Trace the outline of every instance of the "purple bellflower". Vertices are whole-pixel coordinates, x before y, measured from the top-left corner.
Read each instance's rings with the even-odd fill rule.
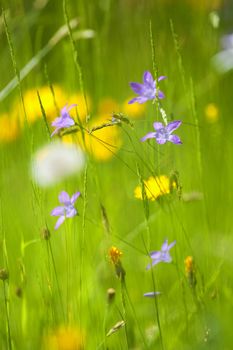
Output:
[[[168,141],[169,141],[175,144],[182,144],[181,140],[180,139],[177,135],[172,135],[172,132],[178,128],[181,124],[182,122],[178,120],[177,121],[173,121],[169,123],[166,125],[164,125],[160,122],[154,122],[153,125],[155,132],[150,132],[144,136],[141,140],[143,142],[148,139],[155,138],[157,143],[160,144],[164,144]]]
[[[153,77],[149,71],[146,71],[143,76],[143,84],[132,82],[130,84],[131,87],[134,92],[139,95],[139,96],[132,99],[127,103],[130,104],[137,102],[141,104],[147,101],[148,100],[153,100],[156,98],[163,99],[165,96],[161,90],[157,91],[156,86],[156,80],[153,79]],[[161,75],[158,79],[158,83],[159,82],[167,77]]]
[[[156,296],[161,294],[161,292],[157,291],[155,292],[148,292],[144,294],[144,297],[147,297],[152,298]]]
[[[61,113],[61,115],[54,120],[51,125],[54,127],[55,127],[55,129],[51,135],[51,137],[58,133],[60,129],[66,128],[71,126],[75,125],[75,124],[74,120],[70,117],[69,113],[70,109],[71,109],[77,105],[75,104],[73,104],[68,107],[67,106],[69,105],[66,105],[62,108]]]
[[[73,194],[71,198],[69,196],[67,192],[63,191],[59,194],[59,202],[63,205],[57,207],[52,210],[51,215],[54,216],[59,216],[55,226],[55,230],[57,230],[61,224],[65,221],[66,218],[71,218],[78,214],[77,210],[75,209],[74,205],[77,199],[80,195],[80,191]]]
[[[165,240],[165,241],[162,246],[160,251],[154,251],[150,253],[150,256],[152,260],[151,264],[147,265],[146,269],[148,270],[149,269],[153,266],[161,262],[170,263],[172,260],[169,251],[176,243],[176,241],[175,241],[170,244],[168,244],[168,240]]]

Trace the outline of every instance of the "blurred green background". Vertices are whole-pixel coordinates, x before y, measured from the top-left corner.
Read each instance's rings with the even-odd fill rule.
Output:
[[[2,282],[0,293],[0,349],[9,349],[232,349],[231,315],[233,291],[232,275],[232,194],[232,128],[233,87],[231,70],[224,74],[219,73],[211,58],[221,50],[221,38],[233,30],[232,5],[230,1],[159,0],[155,1],[126,0],[34,1],[11,0],[1,2],[2,13],[0,19],[0,225],[0,267],[9,270],[9,279]],[[50,187],[43,188],[34,183],[30,173],[31,158],[38,148],[50,142],[36,93],[38,89],[50,124],[72,94],[75,103],[83,106],[82,85],[88,97],[90,125],[97,125],[111,118],[112,112],[123,112],[134,122],[134,128],[123,125],[119,132],[108,137],[122,140],[112,152],[102,158],[98,156],[98,141],[86,155],[86,168]],[[154,106],[149,103],[136,115],[137,109],[130,111],[125,106],[133,94],[128,83],[134,81],[141,82],[144,70],[152,71],[155,63],[159,74],[168,76],[160,87],[167,97],[162,102],[169,119],[180,119],[183,123],[179,131],[183,146],[167,145],[162,148],[142,144],[138,141],[152,128],[153,121],[158,118]],[[181,197],[176,193],[149,203],[149,220],[145,218],[143,202],[134,198],[134,189],[140,182],[138,170],[144,180],[153,175],[178,173],[178,181],[182,191]],[[143,241],[149,243],[150,250],[159,250],[165,238],[178,241],[172,253],[173,261],[172,265],[161,264],[155,272],[156,287],[163,293],[156,303],[143,297],[143,293],[154,290],[152,274],[144,270],[148,262]],[[72,29],[75,52],[68,34],[59,40],[17,86],[4,93],[5,87],[26,64],[42,50],[57,31],[66,24],[65,14],[71,19],[78,18],[78,26]],[[49,212],[58,205],[57,196],[62,189],[71,194],[80,189],[82,197],[77,205],[80,216],[66,222],[57,233],[53,229],[55,222]],[[123,252],[122,263],[126,272],[127,291],[123,290],[108,257],[108,250],[114,244]],[[194,256],[197,285],[195,289],[190,288],[185,273],[184,258]],[[125,317],[127,325],[106,339],[105,334],[115,324]],[[107,306],[106,291],[111,287],[116,289],[115,305]],[[46,95],[51,95],[51,85],[55,92],[55,103],[50,114]],[[41,239],[41,232],[46,226],[51,232],[51,240]],[[155,61],[152,57],[150,26],[153,35],[155,50]],[[203,200],[193,200],[194,193],[202,193]],[[22,108],[22,97],[25,104],[28,126]],[[48,89],[44,96],[41,92],[45,85]],[[77,67],[77,61],[81,68],[82,80]],[[33,95],[26,97],[27,91],[34,91]],[[184,193],[190,198],[189,202],[184,200]],[[105,226],[109,220],[110,232]],[[6,26],[10,35],[7,40]]]

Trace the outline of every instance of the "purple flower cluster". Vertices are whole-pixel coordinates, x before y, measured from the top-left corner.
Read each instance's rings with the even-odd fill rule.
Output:
[[[74,120],[70,117],[69,112],[73,107],[78,106],[75,104],[73,104],[68,107],[67,106],[67,105],[64,106],[61,111],[61,115],[54,120],[51,125],[54,127],[55,127],[55,129],[51,135],[51,137],[58,133],[61,129],[69,127],[75,125],[75,124]]]
[[[154,122],[153,125],[155,132],[150,132],[144,136],[141,140],[143,142],[147,140],[148,139],[155,138],[157,143],[159,144],[163,144],[169,141],[175,144],[180,144],[182,143],[180,139],[177,135],[172,135],[172,132],[178,128],[181,124],[181,121],[176,120],[178,121],[173,121],[169,123],[166,125],[164,125],[160,122]]]
[[[56,231],[65,220],[67,218],[71,218],[77,215],[78,213],[74,205],[77,199],[80,195],[80,192],[77,192],[72,195],[70,199],[70,197],[67,192],[63,191],[59,194],[59,201],[62,205],[57,207],[52,210],[51,215],[54,216],[59,216],[55,226]]]
[[[165,97],[164,93],[156,88],[156,82],[153,78],[150,72],[146,71],[143,76],[143,84],[132,82],[130,84],[131,87],[134,92],[140,96],[134,98],[127,103],[131,104],[137,102],[141,104],[149,100],[153,100],[157,98],[159,99],[163,99]],[[167,77],[161,75],[158,79],[158,83],[159,82]]]
[[[131,104],[137,102],[141,104],[149,100],[163,99],[165,96],[163,92],[157,89],[156,85],[157,81],[153,79],[153,77],[150,72],[146,71],[143,76],[143,82],[142,84],[134,82],[131,82],[130,85],[132,89],[135,93],[139,95],[139,96],[132,99],[127,103]],[[160,122],[154,122],[153,127],[154,125],[155,132],[150,132],[141,139],[142,143],[148,139],[154,138],[158,144],[164,144],[168,141],[175,144],[182,144],[180,138],[176,135],[172,135],[172,132],[178,128],[182,123],[180,120],[176,120],[164,125]],[[158,79],[158,83],[159,82],[167,77],[161,75]]]
[[[161,250],[157,251],[153,251],[149,254],[152,261],[150,264],[148,264],[146,268],[147,270],[151,268],[159,263],[163,262],[165,263],[169,263],[172,261],[172,257],[170,255],[170,250],[176,243],[176,241],[173,242],[169,244],[167,238],[162,245]],[[144,294],[145,297],[153,297],[158,295],[161,294],[160,292],[156,291],[152,292],[149,292]]]

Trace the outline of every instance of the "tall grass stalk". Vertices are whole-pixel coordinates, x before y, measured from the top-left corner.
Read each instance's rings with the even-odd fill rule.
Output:
[[[84,97],[86,110],[86,120],[88,123],[89,118],[90,118],[86,92],[84,83],[82,67],[81,68],[81,63],[80,63],[78,51],[73,37],[72,28],[70,24],[67,8],[67,0],[63,0],[63,10],[64,16],[68,29],[70,39],[72,47],[73,55],[75,66],[76,67],[79,78],[80,90]]]

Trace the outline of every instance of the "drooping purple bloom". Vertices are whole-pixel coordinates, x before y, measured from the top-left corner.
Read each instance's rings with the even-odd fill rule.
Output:
[[[182,144],[182,143],[180,139],[177,135],[173,135],[172,132],[178,128],[181,124],[182,122],[178,120],[177,121],[173,121],[169,123],[166,125],[164,125],[160,122],[154,122],[153,125],[155,132],[150,132],[144,136],[141,140],[143,142],[148,139],[155,138],[157,143],[160,144],[164,144],[168,141],[169,141],[175,144]]]
[[[152,298],[156,296],[161,294],[161,292],[157,291],[155,292],[150,292],[144,293],[144,297],[147,297]]]
[[[137,102],[141,104],[147,101],[148,100],[153,100],[157,98],[161,99],[165,97],[164,93],[161,90],[157,91],[156,84],[156,80],[153,79],[153,77],[149,71],[145,71],[143,77],[143,82],[142,84],[134,82],[131,82],[130,85],[132,89],[135,93],[139,95],[139,96],[132,99],[127,103],[130,104]],[[167,77],[161,75],[158,79],[158,83],[159,82]]]
[[[172,259],[170,255],[170,250],[176,243],[176,241],[175,241],[170,244],[168,244],[168,240],[165,240],[165,241],[162,246],[160,251],[153,251],[149,254],[152,260],[151,264],[147,265],[146,269],[148,270],[149,269],[153,266],[161,262],[169,263],[173,260]]]
[[[55,134],[57,134],[59,130],[65,128],[75,125],[75,124],[74,120],[70,117],[69,112],[72,108],[76,106],[76,104],[73,104],[68,107],[68,105],[65,105],[62,109],[59,117],[58,117],[53,121],[51,125],[55,127],[55,129],[51,135],[51,137]]]
[[[60,225],[64,222],[66,218],[70,218],[73,217],[78,214],[77,210],[75,209],[74,205],[77,199],[80,195],[80,192],[77,192],[73,194],[71,198],[69,196],[67,192],[63,191],[59,194],[59,201],[62,205],[63,206],[59,206],[53,209],[51,213],[52,216],[59,216],[55,226],[55,229],[58,229]]]

